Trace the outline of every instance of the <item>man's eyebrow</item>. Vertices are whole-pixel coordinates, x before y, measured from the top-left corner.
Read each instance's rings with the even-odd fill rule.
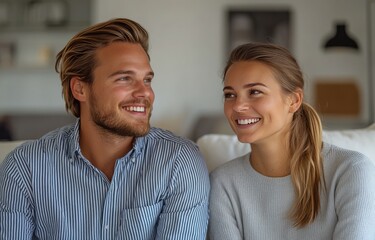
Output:
[[[253,87],[259,85],[265,87],[267,87],[265,84],[256,82],[257,83],[249,83],[244,85],[243,88],[248,88]],[[226,86],[223,88],[223,92],[225,90],[232,90],[234,89],[230,86]]]
[[[130,70],[127,71],[121,70],[117,71],[116,71],[110,74],[109,77],[112,77],[117,75],[126,74],[135,74],[135,72]]]
[[[125,74],[134,75],[135,73],[135,71],[129,70],[118,70],[120,71],[116,71],[110,74],[109,77],[112,77],[118,75]],[[145,75],[154,77],[154,72],[152,71],[150,71]]]

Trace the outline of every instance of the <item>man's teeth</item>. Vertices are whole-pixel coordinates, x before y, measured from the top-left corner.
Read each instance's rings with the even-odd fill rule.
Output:
[[[144,112],[145,111],[145,107],[138,107],[133,106],[129,107],[126,107],[126,110],[134,112]]]
[[[252,124],[260,121],[260,118],[255,118],[257,119],[238,119],[237,121],[239,125],[243,125]]]

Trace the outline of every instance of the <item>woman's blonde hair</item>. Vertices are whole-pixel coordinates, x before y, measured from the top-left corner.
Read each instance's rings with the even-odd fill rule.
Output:
[[[93,80],[92,72],[96,65],[95,53],[97,49],[107,46],[111,43],[120,41],[140,44],[147,54],[148,56],[148,33],[141,25],[131,20],[123,18],[117,18],[91,26],[83,30],[74,36],[61,51],[57,54],[55,66],[56,71],[60,73],[60,77],[62,85],[62,91],[65,102],[66,110],[71,112],[74,116],[79,117],[80,115],[80,102],[74,98],[70,88],[70,82],[73,77],[79,77],[81,81],[84,81],[92,84]]]
[[[294,114],[291,126],[289,144],[289,148],[291,155],[291,176],[296,196],[294,203],[290,212],[290,216],[296,227],[303,227],[314,221],[320,209],[320,194],[324,181],[321,152],[322,144],[322,128],[321,121],[316,111],[309,105],[303,102],[299,109]],[[277,45],[265,43],[247,43],[236,48],[232,51],[224,71],[224,79],[228,70],[233,63],[243,61],[258,61],[269,66],[273,69],[275,77],[279,82],[283,91],[287,94],[294,93],[299,89],[303,90],[304,84],[303,75],[297,62],[287,49]]]

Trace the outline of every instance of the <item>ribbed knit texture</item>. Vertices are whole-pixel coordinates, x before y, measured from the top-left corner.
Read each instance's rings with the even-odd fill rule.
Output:
[[[284,239],[309,239],[314,240],[318,239],[357,240],[375,240],[375,164],[363,155],[356,152],[347,150],[325,143],[323,151],[324,163],[323,163],[326,185],[326,192],[322,190],[321,199],[321,210],[314,222],[301,229],[293,227],[293,223],[288,217],[295,195],[290,176],[278,178],[267,177],[255,171],[249,162],[249,154],[224,164],[211,173],[210,216],[209,233],[210,239],[218,240],[255,239],[269,240]]]

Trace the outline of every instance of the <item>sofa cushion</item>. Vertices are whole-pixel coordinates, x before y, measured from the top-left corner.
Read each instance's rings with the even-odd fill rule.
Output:
[[[6,155],[16,147],[23,143],[25,141],[0,141],[0,163],[5,159]]]
[[[196,141],[205,159],[209,171],[211,171],[220,165],[230,160],[245,154],[250,151],[250,145],[239,142],[235,135],[212,134],[208,134],[201,137]],[[323,131],[323,140],[327,142],[344,148],[361,152],[375,162],[375,123],[368,127],[363,129]]]
[[[344,148],[360,152],[368,157],[375,162],[375,123],[363,129],[344,130],[338,131],[339,130],[333,131],[323,131],[323,140],[327,142],[338,146]]]

